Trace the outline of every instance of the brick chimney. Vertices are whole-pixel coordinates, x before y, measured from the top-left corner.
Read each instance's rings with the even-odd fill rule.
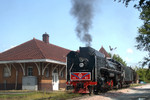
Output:
[[[49,43],[49,36],[45,31],[45,34],[43,34],[43,42],[48,43]]]

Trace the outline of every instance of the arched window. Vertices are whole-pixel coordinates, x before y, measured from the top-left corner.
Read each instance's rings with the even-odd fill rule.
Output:
[[[64,77],[64,74],[62,70],[61,73],[61,77]]]
[[[9,77],[10,76],[9,69],[6,67],[4,67],[3,72],[4,77]],[[11,72],[11,67],[10,70]]]
[[[48,66],[45,70],[45,77],[49,77],[49,68]]]

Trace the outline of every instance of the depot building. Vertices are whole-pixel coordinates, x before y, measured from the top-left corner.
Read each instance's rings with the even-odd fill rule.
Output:
[[[20,89],[27,90],[58,90],[65,89],[66,87],[66,57],[67,55],[71,50],[60,47],[53,44],[49,43],[49,36],[47,33],[43,34],[43,41],[33,38],[33,39],[26,42],[15,47],[0,53],[0,90],[10,90],[15,89],[22,90]],[[102,46],[101,50],[99,51],[105,54],[103,55],[109,56]]]

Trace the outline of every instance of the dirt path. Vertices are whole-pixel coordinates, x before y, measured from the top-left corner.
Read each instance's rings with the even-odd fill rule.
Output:
[[[150,100],[150,84],[146,84],[146,85],[139,86],[131,88],[124,89],[118,90],[116,90],[110,91],[106,93],[102,93],[98,95],[94,95],[90,96],[86,95],[82,97],[73,99],[76,100]]]

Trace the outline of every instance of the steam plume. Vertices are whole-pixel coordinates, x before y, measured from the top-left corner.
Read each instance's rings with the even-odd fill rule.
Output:
[[[94,4],[95,0],[72,0],[72,6],[73,4],[71,11],[71,15],[72,15],[76,18],[77,22],[77,25],[75,30],[79,39],[80,39],[80,41],[84,42],[86,46],[90,46],[92,41],[92,38],[90,34],[89,33],[89,29],[93,28],[92,27],[92,21],[94,9]]]

